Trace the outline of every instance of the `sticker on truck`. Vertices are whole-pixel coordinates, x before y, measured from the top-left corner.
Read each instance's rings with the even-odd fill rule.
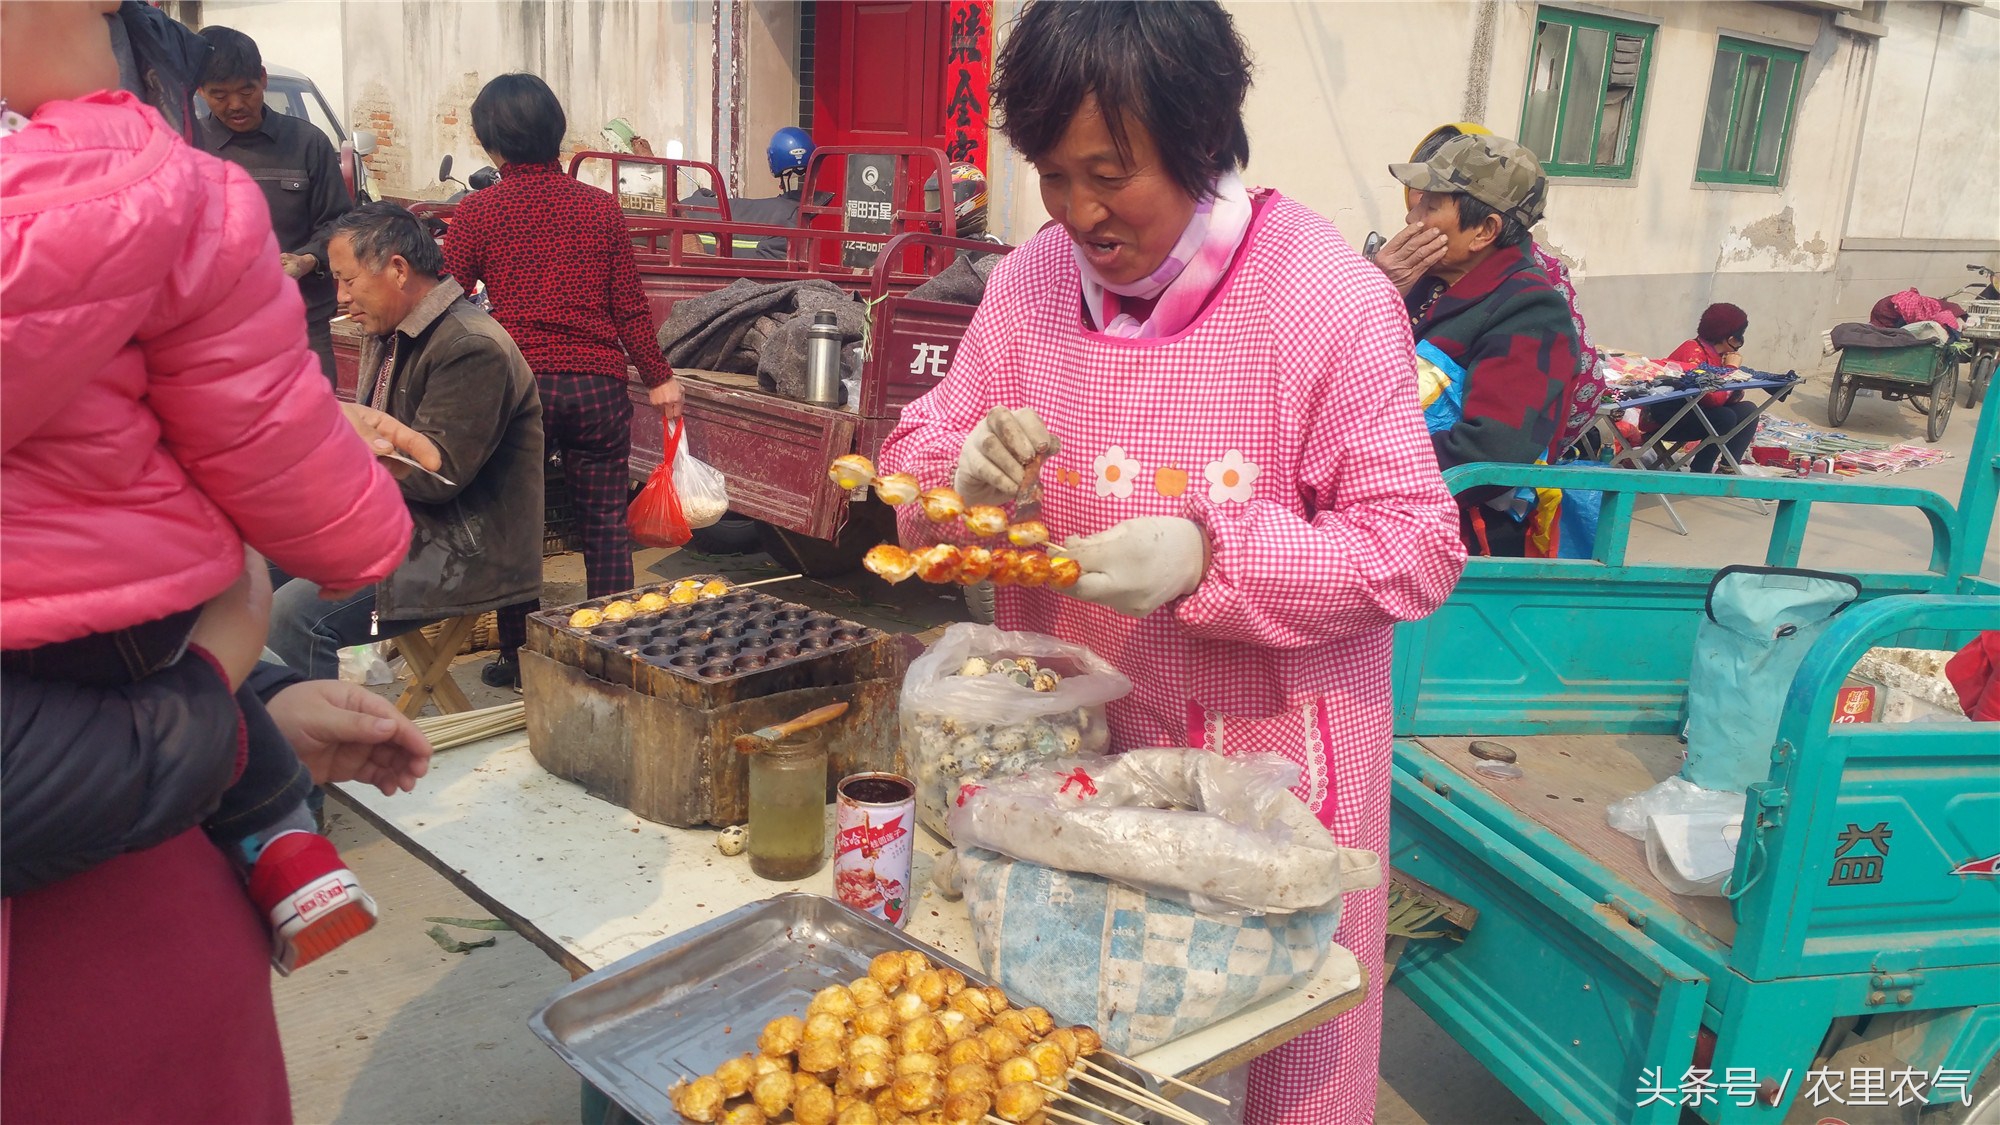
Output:
[[[1988,857],[1963,863],[1953,869],[1951,874],[1965,876],[1991,876],[2000,875],[2000,853]]]

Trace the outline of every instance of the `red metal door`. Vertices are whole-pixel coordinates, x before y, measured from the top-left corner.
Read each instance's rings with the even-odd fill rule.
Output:
[[[948,30],[947,5],[937,0],[823,0],[818,4],[814,51],[814,140],[820,145],[945,147],[943,68]]]

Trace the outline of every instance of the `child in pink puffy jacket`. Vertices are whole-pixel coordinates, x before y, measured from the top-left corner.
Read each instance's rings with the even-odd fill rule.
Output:
[[[187,657],[193,621],[244,572],[246,541],[290,573],[335,588],[356,588],[384,579],[407,555],[412,525],[398,490],[343,414],[306,343],[298,289],[284,275],[261,191],[243,170],[190,149],[157,113],[127,93],[101,91],[109,46],[88,37],[74,52],[51,52],[46,69],[10,64],[0,109],[0,576],[0,647],[8,671],[50,680],[108,685],[134,682]],[[312,781],[251,693],[239,691],[241,775],[203,826],[247,866],[251,896],[272,921],[279,970],[290,971],[373,925],[374,905],[314,826],[303,802]]]

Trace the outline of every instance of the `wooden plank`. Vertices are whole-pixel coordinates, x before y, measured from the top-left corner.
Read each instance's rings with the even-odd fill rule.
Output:
[[[693,380],[746,391],[760,391],[767,394],[775,393],[763,389],[756,375],[740,373],[698,369],[676,368],[675,375]]]
[[[1727,899],[1677,895],[1666,890],[1648,867],[1643,843],[1613,829],[1605,818],[1609,805],[1648,788],[1679,771],[1684,748],[1676,738],[1667,735],[1593,734],[1508,737],[1500,741],[1515,751],[1523,777],[1509,780],[1493,779],[1476,771],[1468,737],[1422,736],[1415,741],[1526,820],[1547,829],[1581,852],[1612,870],[1638,894],[1681,916],[1724,944],[1732,943],[1737,928]]]
[[[744,857],[723,857],[715,850],[713,830],[666,828],[587,795],[581,787],[548,774],[531,757],[526,740],[518,732],[436,754],[429,774],[415,792],[390,798],[365,785],[336,785],[341,799],[573,972],[599,968],[675,933],[786,890],[832,895],[831,865],[798,883],[772,883],[753,876]],[[1139,1056],[1141,1064],[1166,1074],[1205,1077],[1253,1058],[1356,1005],[1366,995],[1367,977],[1353,953],[1337,945],[1311,980],[1218,1023]],[[917,834],[908,933],[967,963],[980,963],[965,903],[946,899],[933,887],[932,868],[946,848],[928,833]]]

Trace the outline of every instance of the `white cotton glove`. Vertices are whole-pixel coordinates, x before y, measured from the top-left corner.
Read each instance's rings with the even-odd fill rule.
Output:
[[[1028,470],[1059,450],[1059,443],[1032,409],[1013,410],[996,406],[974,427],[963,446],[954,477],[954,488],[968,505],[1003,505],[1016,499],[1029,479]]]
[[[1096,535],[1069,538],[1058,552],[1078,561],[1082,577],[1065,593],[1133,617],[1145,617],[1167,603],[1194,591],[1203,579],[1208,564],[1209,548],[1205,534],[1196,523],[1181,517],[1139,517],[1123,521]]]

